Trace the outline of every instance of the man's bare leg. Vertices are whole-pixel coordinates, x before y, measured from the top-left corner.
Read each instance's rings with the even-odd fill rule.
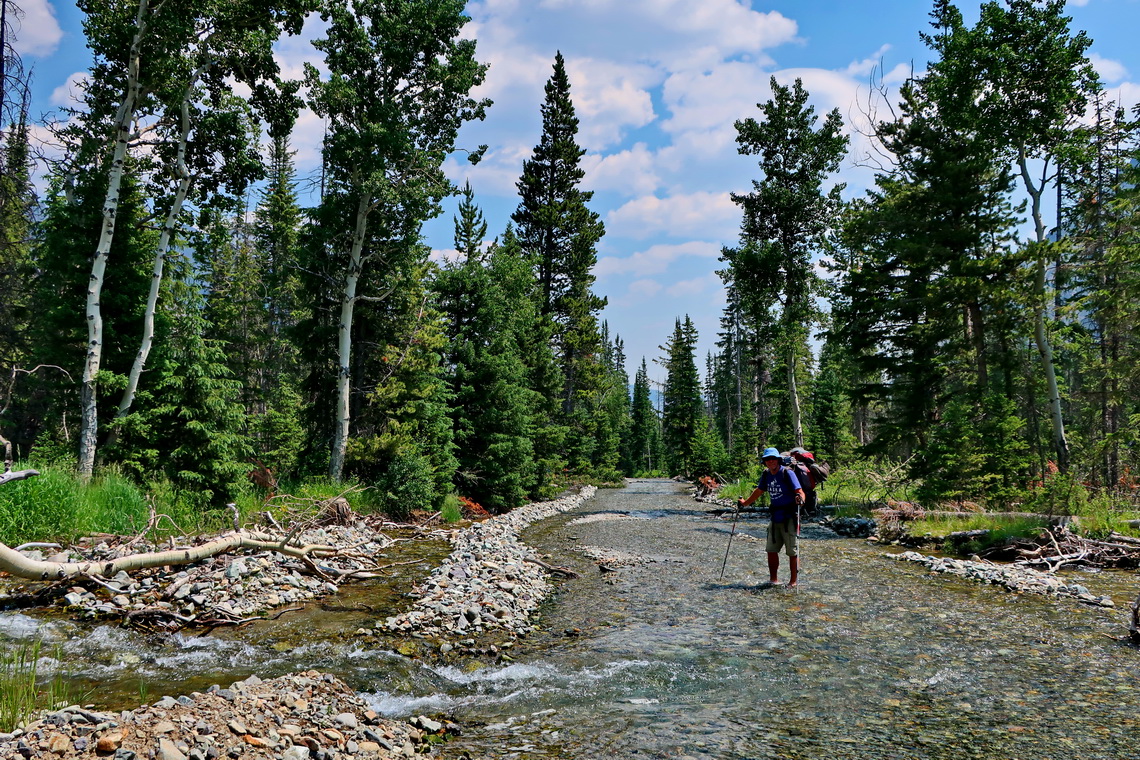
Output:
[[[771,585],[772,584],[778,584],[779,553],[767,552],[767,559]]]

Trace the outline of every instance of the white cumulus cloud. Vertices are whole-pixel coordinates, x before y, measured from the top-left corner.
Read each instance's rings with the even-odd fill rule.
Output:
[[[13,25],[14,37],[11,42],[17,54],[43,57],[55,52],[63,36],[62,30],[58,22],[53,8],[47,0],[22,0],[18,5],[22,12],[19,16],[10,12],[8,19]]]
[[[721,246],[716,243],[701,241],[690,241],[682,244],[659,244],[626,257],[607,256],[600,259],[594,269],[595,275],[599,278],[615,275],[629,275],[642,276],[661,273],[667,271],[673,262],[684,257],[694,257],[715,260],[720,256]]]
[[[605,220],[608,232],[616,236],[642,238],[659,235],[678,237],[700,237],[704,239],[725,240],[734,238],[739,224],[739,211],[728,193],[699,192],[686,195],[675,195],[664,198],[646,196],[632,200],[611,212]]]
[[[72,74],[67,78],[66,82],[53,90],[50,99],[52,105],[64,107],[76,107],[80,105],[84,88],[89,78],[88,72],[80,71]]]
[[[1090,61],[1101,78],[1108,83],[1115,83],[1124,80],[1128,75],[1128,71],[1124,65],[1117,61],[1101,57],[1095,53],[1091,53],[1089,56]]]
[[[583,186],[590,190],[610,190],[629,196],[649,194],[657,190],[661,182],[657,168],[657,155],[647,147],[646,143],[636,143],[632,148],[607,155],[596,153],[588,153],[583,156],[581,165],[585,172]]]

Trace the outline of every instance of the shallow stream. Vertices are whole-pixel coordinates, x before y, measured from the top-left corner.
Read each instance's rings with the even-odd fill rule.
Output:
[[[49,649],[58,643],[74,675],[101,687],[90,699],[123,706],[256,674],[264,677],[311,667],[340,674],[387,715],[444,714],[465,727],[464,733],[438,749],[444,758],[1082,758],[1140,758],[1140,651],[1112,639],[1126,632],[1126,608],[1140,587],[1136,572],[1073,573],[1092,593],[1112,596],[1119,608],[1107,611],[1064,599],[1024,596],[881,558],[882,549],[806,525],[799,590],[757,588],[766,577],[763,520],[738,522],[723,578],[719,577],[732,522],[711,517],[671,481],[634,481],[624,490],[601,490],[579,510],[536,524],[523,535],[555,564],[576,568],[583,577],[559,583],[559,593],[543,608],[542,627],[496,664],[470,660],[428,663],[399,655],[352,633],[390,615],[391,587],[361,587],[313,609],[239,631],[171,638],[0,612],[0,648],[39,634]],[[644,560],[605,574],[578,548],[587,546],[628,553]]]

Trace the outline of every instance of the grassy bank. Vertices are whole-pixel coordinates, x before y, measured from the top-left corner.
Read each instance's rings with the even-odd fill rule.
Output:
[[[41,655],[41,645],[39,641],[21,644],[7,652],[0,651],[0,732],[10,732],[38,711],[76,702],[81,697],[65,683],[63,675],[58,672],[44,683],[39,683],[39,663]],[[53,656],[56,661],[61,661],[60,653],[56,651]]]
[[[14,469],[38,469],[42,474],[38,477],[9,483],[0,488],[0,541],[12,545],[36,541],[70,541],[82,536],[98,533],[132,534],[141,531],[147,525],[150,503],[156,512],[170,517],[170,521],[163,520],[157,532],[159,537],[182,531],[189,533],[214,532],[232,526],[232,512],[206,503],[199,494],[175,488],[167,481],[150,482],[145,489],[114,470],[105,470],[87,483],[82,482],[69,468],[20,463]],[[368,490],[357,486],[316,481],[281,484],[280,492],[290,496],[265,503],[265,493],[252,487],[237,495],[235,502],[245,523],[259,521],[257,515],[268,509],[278,515],[286,509],[315,509],[323,501],[342,494],[355,510],[364,513],[375,511]]]

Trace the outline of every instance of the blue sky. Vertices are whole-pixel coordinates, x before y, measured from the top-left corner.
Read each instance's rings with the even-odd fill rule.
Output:
[[[917,34],[928,27],[930,2],[885,0],[472,0],[467,7],[473,20],[466,33],[478,39],[478,57],[492,65],[481,94],[496,101],[485,121],[464,127],[460,140],[462,147],[491,146],[482,164],[472,168],[459,156],[447,163],[449,175],[458,185],[469,179],[494,235],[502,232],[518,202],[514,184],[541,131],[539,108],[556,50],[566,57],[585,155],[586,187],[595,191],[592,207],[606,223],[607,233],[599,246],[596,291],[610,300],[601,316],[625,342],[631,376],[643,356],[649,360],[651,377],[662,378],[654,363],[677,318],[690,314],[701,335],[699,363],[713,346],[724,298],[716,271],[721,246],[736,244],[740,216],[728,193],[747,191],[757,174],[754,158],[737,155],[733,120],[757,115],[756,104],[769,99],[769,76],[785,84],[801,77],[819,113],[838,107],[849,127],[865,119],[869,77],[877,66],[888,85],[896,85],[912,70],[922,70],[928,58]],[[79,12],[73,5],[42,0],[21,0],[25,14],[16,43],[35,72],[33,113],[46,112],[66,102],[70,86],[87,67]],[[1092,58],[1111,94],[1129,107],[1140,101],[1140,0],[1085,0],[1068,5],[1074,29],[1089,32]],[[310,114],[301,117],[294,140],[300,174],[311,174],[316,167],[322,125]],[[319,35],[319,23],[308,23],[303,35],[278,46],[285,70],[299,73],[302,62],[319,60],[307,40]],[[853,130],[852,149],[839,179],[848,183],[848,195],[859,195],[871,183],[873,174],[858,161],[868,144]],[[451,248],[453,203],[424,229],[427,242],[443,256]],[[977,1],[958,3],[969,21],[976,17]]]

